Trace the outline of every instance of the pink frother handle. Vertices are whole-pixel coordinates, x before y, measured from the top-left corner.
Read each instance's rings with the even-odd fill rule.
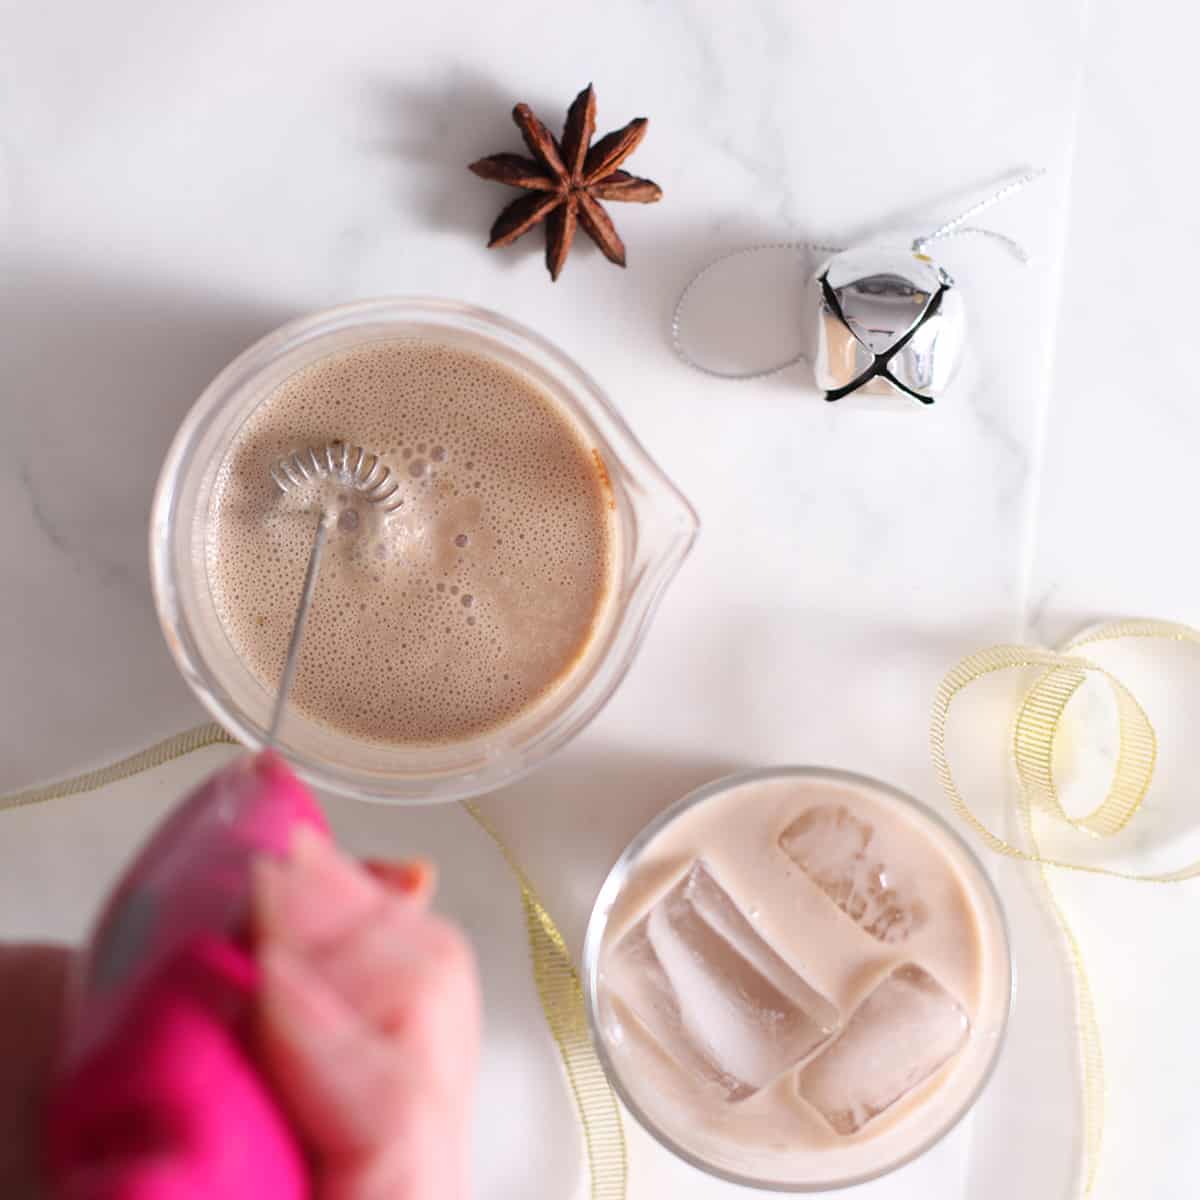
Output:
[[[284,853],[297,823],[327,828],[313,797],[276,754],[268,752],[231,763],[190,794],[157,831],[118,885],[82,957],[59,1069],[46,1114],[46,1164],[55,1200],[304,1200],[311,1192],[303,1154],[267,1082],[260,1075],[249,1047],[257,973],[249,942],[248,918],[252,863],[259,855]]]

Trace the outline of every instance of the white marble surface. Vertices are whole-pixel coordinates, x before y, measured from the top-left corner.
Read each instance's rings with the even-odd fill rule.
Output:
[[[1186,540],[1196,434],[1187,330],[1196,217],[1190,204],[1193,17],[1175,13],[1172,33],[1112,2],[1018,0],[988,13],[944,0],[889,6],[615,0],[602,4],[342,1],[215,0],[202,6],[121,0],[71,11],[0,0],[0,500],[9,522],[0,573],[0,793],[110,758],[203,719],[167,660],[146,579],[145,520],[157,465],[176,424],[204,384],[239,349],[286,318],[336,301],[387,293],[436,292],[498,309],[549,335],[604,383],[643,440],[699,508],[705,529],[628,680],[598,721],[543,774],[487,802],[575,944],[602,871],[645,817],[698,782],[736,765],[818,761],[874,773],[936,801],[926,746],[928,708],[939,676],[963,652],[1025,631],[1053,640],[1087,617],[1129,613],[1194,618],[1200,575]],[[895,415],[821,403],[802,371],[736,386],[692,374],[671,356],[665,332],[673,298],[691,273],[716,253],[752,242],[808,237],[840,241],[943,219],[1014,166],[1045,166],[1046,178],[985,218],[1033,251],[1024,270],[986,244],[956,243],[943,257],[963,281],[973,321],[973,361],[942,405]],[[631,165],[664,186],[663,204],[614,213],[630,252],[624,273],[581,244],[556,286],[545,277],[538,234],[508,252],[484,251],[485,230],[506,195],[464,171],[472,157],[519,145],[507,110],[526,99],[552,124],[585,81],[594,80],[604,129],[645,113],[651,132]],[[1160,1025],[1148,1055],[1143,1007],[1116,966],[1099,963],[1109,1055],[1121,1071],[1098,1197],[1129,1196],[1149,1172],[1155,1198],[1190,1195],[1196,1152],[1186,1134],[1197,1073],[1169,1053],[1190,1027]],[[89,909],[158,808],[136,802],[0,818],[0,934],[79,936]],[[1062,1200],[1061,1166],[998,1153],[983,1125],[863,1196],[986,1195],[1002,1179],[1033,1200]],[[735,1194],[672,1161],[631,1127],[631,1197]],[[405,843],[411,814],[336,806],[335,818],[355,846]],[[1139,940],[1139,969],[1200,994],[1200,978],[1162,938]],[[1004,1148],[1034,1139],[1039,1081],[1019,1072],[1005,1084],[1029,1089],[1029,1125],[1003,1128]],[[1046,1062],[1070,1053],[1062,1012],[1044,1025]],[[1128,949],[1134,930],[1093,920],[1093,940]],[[1129,906],[1080,893],[1071,902],[1119,922]],[[1167,903],[1182,922],[1196,898],[1180,889]]]

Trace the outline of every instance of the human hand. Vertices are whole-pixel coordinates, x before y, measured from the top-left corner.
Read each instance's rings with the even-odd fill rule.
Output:
[[[427,909],[433,886],[432,868],[420,863],[362,868],[313,830],[298,829],[289,858],[258,863],[255,881],[255,918],[261,974],[259,1047],[262,1063],[314,1160],[317,1200],[459,1200],[466,1196],[471,1106],[478,1057],[479,993],[473,956],[464,938],[450,923]]]
[[[260,864],[255,883],[255,912],[262,974],[259,1033],[262,1063],[314,1159],[317,1200],[454,1200],[465,1195],[470,1111],[478,1049],[478,991],[472,954],[459,933],[427,909],[433,881],[431,868],[418,864],[361,868],[319,837],[304,833],[287,861]],[[0,1087],[0,1195],[7,1200],[34,1200],[45,1195],[39,1172],[40,1116],[62,1025],[65,982],[72,954],[63,946],[0,945],[0,1058],[5,1086]]]
[[[63,1018],[63,1005],[70,952],[62,947],[33,944],[0,946],[0,1072],[4,1078],[0,1091],[0,1196],[14,1200],[27,1200],[42,1195],[38,1169],[39,1119]]]

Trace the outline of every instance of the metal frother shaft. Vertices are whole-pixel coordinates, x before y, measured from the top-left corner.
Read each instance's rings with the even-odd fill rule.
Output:
[[[273,747],[276,743],[297,665],[304,627],[315,589],[322,554],[331,521],[331,513],[327,510],[322,510],[318,517],[317,525],[305,575],[300,601],[296,612],[283,670],[267,736],[266,747]]]
[[[359,447],[336,441],[318,449],[310,448],[294,452],[271,469],[272,478],[284,495],[316,479],[334,479],[352,489],[387,516],[399,510],[404,503],[389,468],[376,456]],[[319,574],[320,562],[334,513],[327,505],[319,512],[315,532],[266,741],[268,749],[276,744],[297,667],[304,629]]]

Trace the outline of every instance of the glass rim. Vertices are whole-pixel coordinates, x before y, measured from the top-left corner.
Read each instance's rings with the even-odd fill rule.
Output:
[[[568,742],[602,710],[630,670],[665,589],[691,550],[701,524],[693,506],[647,451],[600,384],[568,354],[539,333],[501,313],[452,298],[427,295],[397,295],[358,300],[304,314],[272,330],[242,350],[203,389],[181,422],[165,455],[152,500],[149,527],[150,574],[156,613],[169,651],[186,684],[212,717],[242,744],[257,750],[265,744],[266,730],[233,695],[197,634],[181,593],[188,584],[177,563],[175,550],[180,488],[200,443],[238,392],[272,364],[324,335],[371,324],[441,322],[448,333],[466,328],[526,354],[563,389],[573,420],[581,420],[618,467],[615,493],[637,532],[648,520],[647,506],[668,505],[679,527],[656,550],[630,545],[629,581],[617,580],[609,640],[569,697],[524,744],[511,744],[498,756],[482,750],[470,763],[397,773],[357,768],[287,744],[284,751],[299,775],[317,787],[352,798],[401,805],[449,801],[479,795],[522,778]],[[622,640],[629,608],[631,634]]]
[[[607,1080],[633,1117],[660,1145],[692,1167],[721,1180],[757,1190],[797,1194],[842,1190],[886,1176],[919,1158],[951,1133],[974,1107],[995,1072],[1008,1031],[1016,983],[1009,923],[999,892],[978,855],[944,817],[902,789],[871,776],[844,769],[812,765],[750,768],[718,778],[693,790],[664,808],[630,840],[604,879],[588,918],[581,957],[581,979],[589,1036]],[[777,779],[807,779],[864,787],[882,793],[928,819],[961,850],[995,910],[1004,951],[1003,958],[1008,978],[999,1030],[994,1038],[987,1065],[960,1105],[936,1130],[897,1160],[843,1180],[809,1183],[783,1182],[741,1173],[715,1164],[682,1145],[651,1118],[628,1089],[610,1054],[598,1015],[599,960],[612,907],[643,851],[681,815],[715,797],[751,783]]]

